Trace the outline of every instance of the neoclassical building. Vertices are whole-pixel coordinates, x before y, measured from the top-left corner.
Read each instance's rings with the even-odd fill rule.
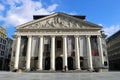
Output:
[[[30,71],[39,70],[37,71],[46,70],[54,71],[71,70],[88,70],[92,71],[97,69],[98,70],[108,69],[108,61],[107,57],[106,44],[102,33],[101,32],[102,27],[96,24],[89,22],[85,20],[85,16],[76,16],[70,15],[63,13],[58,12],[50,15],[42,16],[34,16],[34,20],[16,27],[16,31],[14,35],[14,40],[12,53],[13,53],[11,57],[11,65],[10,63],[11,70],[15,70],[20,69]]]

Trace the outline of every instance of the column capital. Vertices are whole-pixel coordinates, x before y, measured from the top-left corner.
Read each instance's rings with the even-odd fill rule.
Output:
[[[68,35],[63,35],[62,38],[66,38],[67,36]]]
[[[17,38],[22,36],[21,35],[14,35],[13,38]]]
[[[78,35],[74,35],[75,38],[78,38],[80,36]]]
[[[28,38],[33,36],[31,35],[27,35]]]
[[[39,35],[38,37],[41,38],[39,37],[43,37],[43,35]]]
[[[101,38],[103,36],[100,35],[98,35],[96,36]]]
[[[87,38],[90,38],[92,36],[90,35],[86,35]]]
[[[14,38],[18,37],[16,35],[12,35],[13,39]]]
[[[55,35],[50,35],[50,37],[55,37]]]

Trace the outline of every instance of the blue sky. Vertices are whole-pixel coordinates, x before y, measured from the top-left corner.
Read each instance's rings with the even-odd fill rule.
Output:
[[[15,27],[19,25],[27,22],[32,20],[32,15],[43,15],[52,13],[57,12],[64,12],[69,14],[78,15],[86,15],[87,21],[89,21],[103,26],[103,29],[108,36],[109,36],[120,29],[120,0],[0,0],[0,25],[6,28],[9,37],[11,37],[13,35],[16,30],[15,31]]]

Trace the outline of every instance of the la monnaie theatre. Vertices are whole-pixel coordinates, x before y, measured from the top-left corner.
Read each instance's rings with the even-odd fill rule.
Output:
[[[13,43],[13,47],[10,65],[10,68],[12,71],[21,69],[23,71],[72,71],[84,71],[82,70],[94,71],[98,70],[99,71],[107,71],[108,69],[108,62],[106,45],[104,33],[100,30],[102,30],[102,26],[86,21],[85,16],[71,15],[66,14],[64,13],[58,12],[50,15],[36,15],[33,20],[27,23],[20,25],[16,27],[16,31],[13,36],[14,40]]]

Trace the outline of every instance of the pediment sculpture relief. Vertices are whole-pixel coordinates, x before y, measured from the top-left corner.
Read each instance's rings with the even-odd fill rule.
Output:
[[[51,28],[53,29],[56,28],[54,29],[59,28],[57,29],[66,28],[79,28],[83,26],[80,24],[80,22],[73,20],[68,19],[70,18],[60,16],[56,16],[45,20],[39,21],[28,26],[24,27],[24,29],[48,29],[46,28],[50,29]]]

